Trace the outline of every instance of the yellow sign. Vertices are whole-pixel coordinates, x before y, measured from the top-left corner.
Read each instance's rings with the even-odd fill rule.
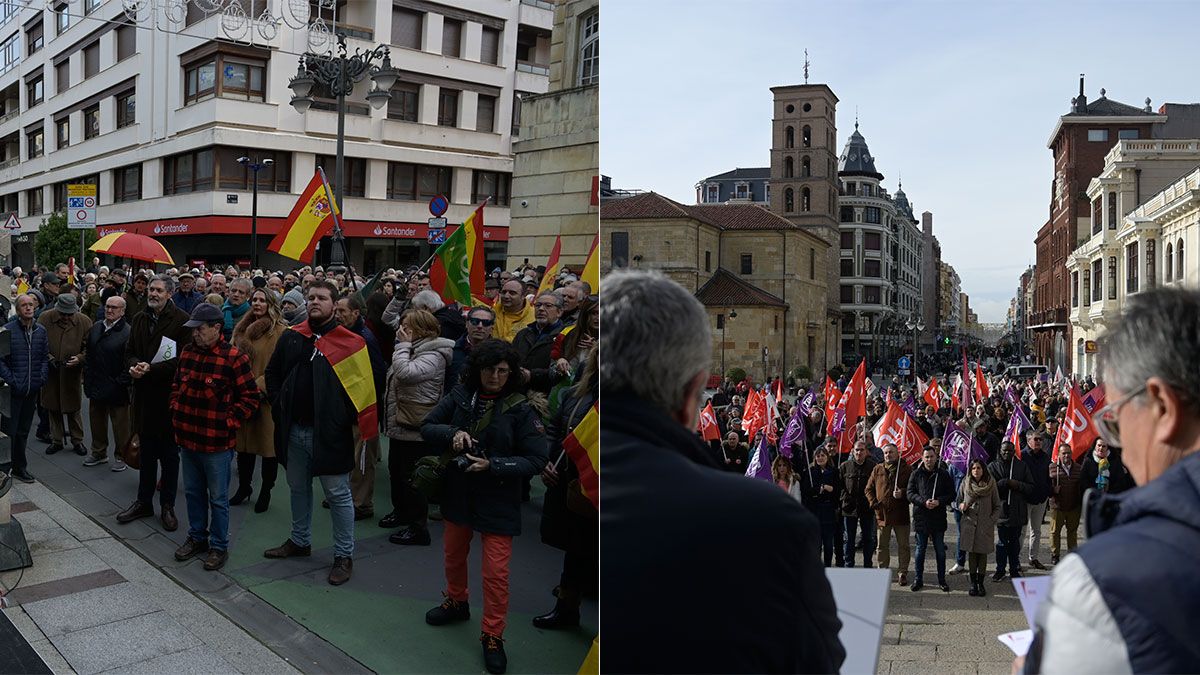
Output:
[[[1085,353],[1092,354],[1098,352],[1098,348],[1097,341],[1089,340],[1085,342]]]
[[[95,198],[97,195],[97,185],[93,184],[67,184],[67,197],[91,197]]]

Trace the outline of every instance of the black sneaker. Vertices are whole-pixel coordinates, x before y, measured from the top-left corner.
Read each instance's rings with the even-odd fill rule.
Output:
[[[81,456],[85,456],[89,454],[88,451],[83,444],[74,444],[73,449],[76,455]]]
[[[447,624],[469,620],[470,616],[469,605],[466,601],[458,602],[447,597],[442,604],[428,611],[425,618],[427,624],[435,626],[447,625]]]
[[[392,529],[399,527],[403,524],[398,515],[394,512],[385,515],[379,522],[378,525],[383,528]]]
[[[56,442],[50,444],[47,448],[45,452],[46,455],[52,455],[64,449],[64,446],[61,444]]]
[[[485,666],[488,672],[497,675],[505,673],[507,665],[507,659],[503,645],[503,639],[483,632],[481,636]]]
[[[923,581],[917,580],[910,587],[911,591],[915,592],[919,592],[923,587]]]
[[[997,570],[991,577],[994,582],[999,582],[1003,580],[1005,576],[1005,572]]]
[[[428,530],[414,525],[389,536],[389,541],[394,544],[403,545],[410,545],[427,546],[431,545],[431,538]]]
[[[24,483],[34,483],[34,476],[25,469],[20,469],[18,470],[13,470],[11,474],[13,478]]]

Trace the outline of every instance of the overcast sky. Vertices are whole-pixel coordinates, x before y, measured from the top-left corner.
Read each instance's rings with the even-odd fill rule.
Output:
[[[899,175],[916,213],[931,210],[944,261],[954,264],[981,322],[1002,322],[1022,271],[1036,259],[1033,238],[1047,220],[1053,160],[1046,144],[1059,116],[1066,113],[1084,72],[1089,102],[1105,87],[1108,98],[1135,106],[1200,102],[1200,77],[1196,73],[1196,26],[1200,24],[1200,4],[1191,0],[1143,2],[1057,2],[821,1],[604,0],[604,57],[601,93],[601,168],[616,187],[654,190],[686,204],[695,203],[694,185],[703,178],[739,167],[769,167],[772,86],[802,84],[805,47],[811,61],[809,82],[828,84],[838,97],[838,154],[854,127],[855,114],[887,188],[894,194]]]

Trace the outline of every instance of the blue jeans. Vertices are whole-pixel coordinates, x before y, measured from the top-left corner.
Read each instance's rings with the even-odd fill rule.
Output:
[[[846,567],[854,567],[855,549],[858,528],[862,528],[863,540],[863,568],[871,568],[876,548],[876,536],[875,519],[873,515],[859,517],[857,516],[843,517],[844,533],[844,555]]]
[[[290,489],[292,517],[291,541],[302,548],[311,545],[311,526],[313,502],[312,488],[313,428],[293,425],[289,433],[286,473]],[[330,503],[333,532],[335,557],[353,558],[354,548],[354,508],[350,485],[350,473],[319,476],[326,500]]]
[[[1015,526],[997,526],[998,542],[996,548],[996,565],[997,573],[1004,574],[1007,570],[1013,572],[1020,572],[1019,560],[1021,525]]]
[[[935,553],[937,574],[939,583],[945,583],[946,564],[945,555],[944,531],[926,532],[917,533],[916,539],[917,543],[916,556],[915,581],[920,584],[923,579],[925,557],[928,541],[932,539]]]
[[[218,452],[198,452],[184,448],[180,454],[185,491],[185,498],[189,523],[188,537],[196,541],[208,543],[210,549],[228,551],[229,500],[228,488],[231,476],[231,467],[234,454],[234,449]]]

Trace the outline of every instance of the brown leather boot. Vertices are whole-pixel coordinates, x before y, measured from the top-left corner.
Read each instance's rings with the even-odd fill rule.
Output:
[[[352,558],[346,557],[335,557],[333,566],[330,571],[328,578],[329,583],[336,586],[343,584],[351,578],[353,563]]]
[[[141,518],[154,516],[154,511],[152,507],[139,501],[136,501],[116,516],[117,523],[125,524]]]
[[[178,526],[178,520],[174,512],[173,506],[162,505],[161,510],[161,521],[165,530],[169,532],[177,531]]]

